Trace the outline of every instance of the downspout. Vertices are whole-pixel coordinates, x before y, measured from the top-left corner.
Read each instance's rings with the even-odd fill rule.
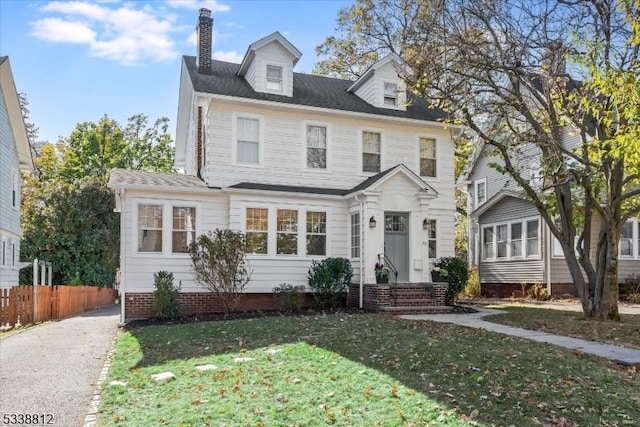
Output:
[[[364,245],[364,225],[364,201],[356,194],[355,199],[360,205],[360,222],[359,226],[360,228],[359,239],[360,251],[359,278],[359,308],[362,309],[363,307],[363,303],[364,265],[365,254]]]
[[[125,323],[125,314],[126,296],[125,292],[126,276],[126,269],[125,265],[126,259],[125,253],[126,246],[125,239],[126,233],[122,233],[125,229],[125,212],[126,204],[124,201],[125,189],[121,188],[118,195],[119,199],[120,211],[121,216],[120,219],[121,234],[120,255],[120,280],[119,287],[121,311],[121,323]]]
[[[471,252],[471,246],[470,242],[471,234],[471,220],[470,216],[471,210],[471,196],[468,190],[468,181],[465,186],[459,184],[458,189],[464,194],[467,200],[466,206],[467,224],[466,228],[467,240],[467,262],[469,266],[474,265],[471,256],[469,256]],[[476,251],[474,249],[474,259],[476,255]],[[474,239],[474,241],[478,239]]]
[[[548,295],[550,298],[552,289],[551,282],[551,239],[552,237],[549,226],[545,223],[546,236],[545,237],[545,251],[544,258],[546,287]]]

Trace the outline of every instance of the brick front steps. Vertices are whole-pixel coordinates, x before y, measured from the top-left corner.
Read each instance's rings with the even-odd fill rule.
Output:
[[[444,304],[444,299],[447,283],[399,283],[397,284],[363,284],[363,308],[370,311],[385,313],[396,315],[405,314],[422,314],[449,313],[452,309]],[[359,284],[352,284],[349,289],[348,307],[353,308],[359,307]]]

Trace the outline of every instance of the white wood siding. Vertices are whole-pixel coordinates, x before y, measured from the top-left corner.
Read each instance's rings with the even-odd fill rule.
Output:
[[[194,141],[190,136],[193,128],[193,108],[192,99],[194,91],[190,76],[183,59],[182,63],[177,117],[176,124],[176,137],[175,166],[178,168],[185,168],[186,174],[194,174],[193,165],[193,157],[192,157]],[[187,160],[191,161],[187,166]]]

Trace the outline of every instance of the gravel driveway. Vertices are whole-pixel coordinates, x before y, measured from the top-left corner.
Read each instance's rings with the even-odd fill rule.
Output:
[[[29,329],[0,341],[0,425],[16,425],[11,418],[5,419],[6,415],[17,414],[37,414],[45,417],[46,422],[32,423],[24,423],[24,425],[48,425],[68,427],[82,426],[87,412],[92,392],[104,364],[107,352],[116,334],[119,321],[119,306],[112,305],[90,311],[76,317],[48,323]]]

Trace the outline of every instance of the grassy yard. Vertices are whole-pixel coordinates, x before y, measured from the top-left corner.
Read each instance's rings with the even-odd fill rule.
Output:
[[[509,312],[507,313],[485,317],[484,320],[531,330],[537,330],[562,335],[631,347],[640,349],[640,315],[621,315],[621,322],[600,321],[584,319],[582,313],[576,312],[501,305],[495,308]]]
[[[268,317],[254,319],[140,327],[120,334],[108,379],[104,381],[98,426],[168,425],[173,426],[295,426],[338,425],[342,426],[553,425],[634,425],[640,417],[640,373],[621,369],[602,359],[484,331],[437,323],[408,321],[372,314],[332,314],[312,316]],[[174,373],[175,380],[156,382],[149,376],[166,371]],[[196,365],[215,364],[215,370],[199,371]]]

